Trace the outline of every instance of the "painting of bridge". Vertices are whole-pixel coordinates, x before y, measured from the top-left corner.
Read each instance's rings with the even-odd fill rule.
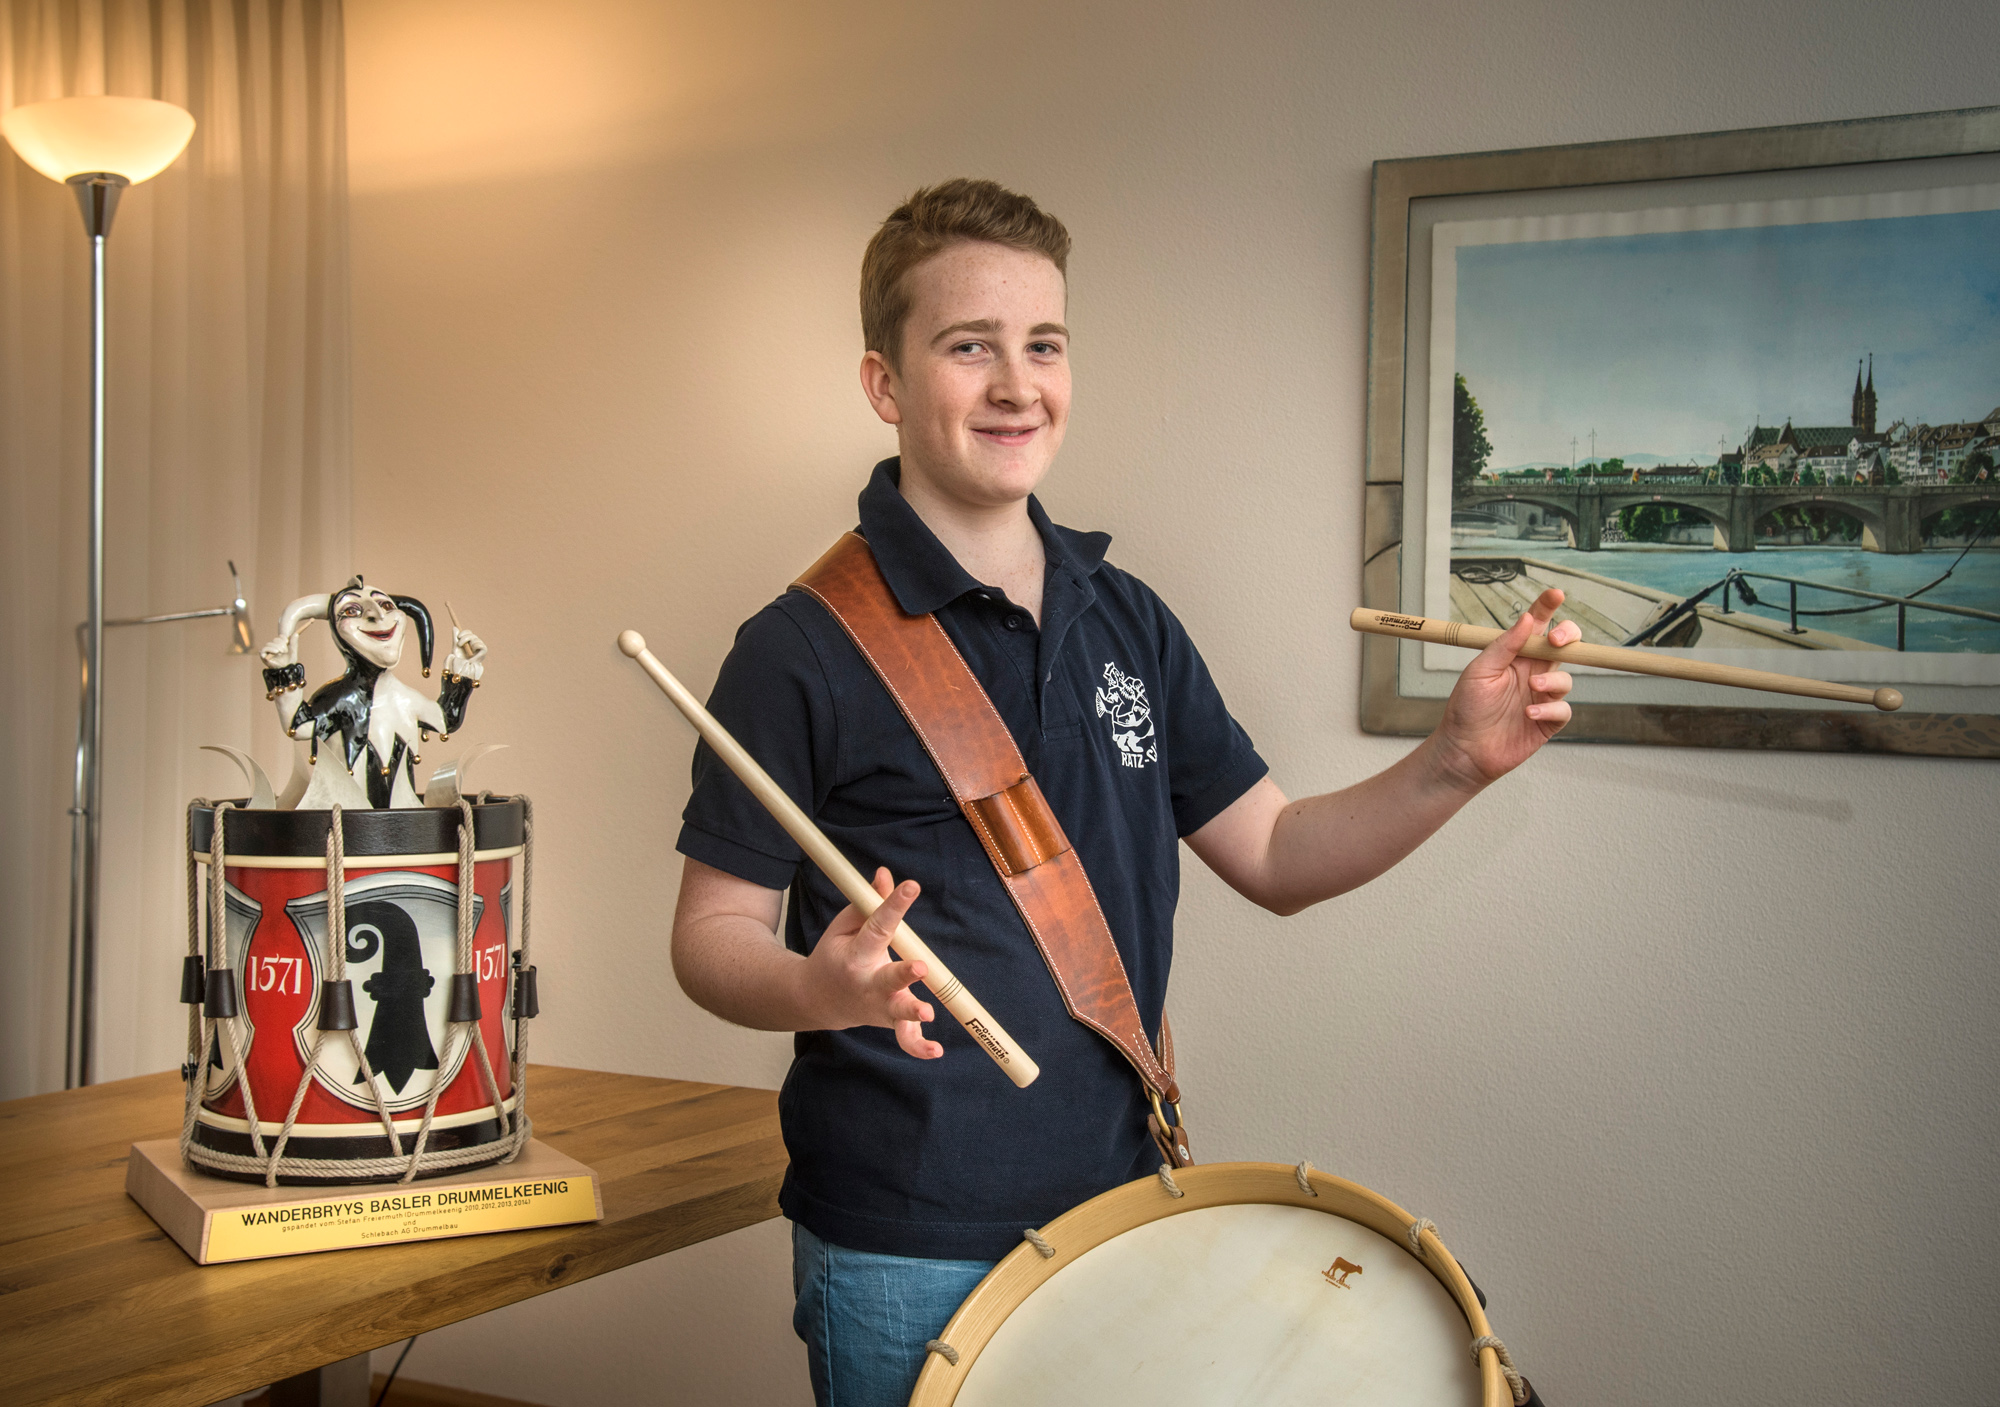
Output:
[[[1476,624],[1509,619],[1521,591],[1560,584],[1589,639],[1671,648],[1923,653],[2000,659],[2000,185],[1792,201],[1441,223],[1434,228],[1429,432],[1426,600]]]
[[[1656,504],[1685,509],[1713,526],[1713,550],[1744,553],[1755,549],[1758,523],[1788,508],[1814,505],[1855,519],[1862,525],[1858,545],[1865,550],[1907,555],[1924,550],[1924,525],[1949,508],[2000,507],[2000,483],[1989,481],[1969,484],[1904,484],[1889,486],[1841,484],[1799,485],[1690,484],[1658,489],[1645,483],[1585,483],[1559,484],[1469,483],[1455,489],[1453,510],[1474,513],[1503,504],[1530,506],[1561,522],[1568,547],[1593,553],[1603,546],[1605,525],[1631,508]],[[1491,516],[1503,522],[1515,515],[1503,512]]]

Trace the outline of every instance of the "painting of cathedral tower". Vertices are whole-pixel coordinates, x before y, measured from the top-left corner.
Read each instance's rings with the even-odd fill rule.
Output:
[[[1857,363],[1849,425],[1795,426],[1788,417],[1781,429],[1754,424],[1745,436],[1739,454],[1740,472],[1754,482],[1760,470],[1769,472],[1775,482],[1804,482],[1815,473],[1820,483],[1881,483],[1888,461],[1889,436],[1876,431],[1878,404],[1872,376],[1872,353]]]

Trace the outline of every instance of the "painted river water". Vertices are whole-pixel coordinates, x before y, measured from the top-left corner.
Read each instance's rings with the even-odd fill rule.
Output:
[[[1454,556],[1526,556],[1681,595],[1701,590],[1733,568],[1904,596],[1941,576],[1961,554],[1958,547],[1891,556],[1857,549],[1768,547],[1745,553],[1613,545],[1594,552],[1580,552],[1558,543],[1529,539],[1502,541],[1482,537],[1460,540],[1452,549]],[[1906,648],[1912,651],[2000,653],[2000,623],[1909,609]],[[1964,555],[1949,578],[1923,595],[1925,601],[2000,613],[2000,549],[1981,546]],[[1885,604],[1881,609],[1858,614],[1800,620],[1815,627],[1890,648],[1896,647],[1896,607]],[[1748,608],[1769,619],[1786,620],[1787,587],[1781,583],[1752,580],[1764,606]],[[1800,610],[1866,606],[1865,600],[1799,588]],[[1744,608],[1732,592],[1731,609]],[[1719,605],[1719,592],[1707,600]]]

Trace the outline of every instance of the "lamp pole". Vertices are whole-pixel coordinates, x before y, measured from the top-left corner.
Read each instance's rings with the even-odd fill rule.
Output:
[[[65,1087],[91,1084],[95,1076],[97,949],[99,918],[99,859],[102,807],[104,532],[106,345],[106,245],[120,196],[128,182],[123,176],[100,172],[75,175],[67,181],[76,194],[92,249],[91,315],[89,544],[87,560],[87,615],[82,717],[71,815],[73,828],[70,954],[73,996],[68,1017]]]

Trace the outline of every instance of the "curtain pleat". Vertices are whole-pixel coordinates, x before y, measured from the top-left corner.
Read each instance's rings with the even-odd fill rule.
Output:
[[[341,12],[337,0],[0,0],[0,109],[66,95],[159,97],[190,109],[198,124],[188,152],[161,176],[125,192],[108,245],[106,615],[132,616],[223,605],[229,597],[228,559],[240,568],[261,644],[286,601],[349,574],[348,289]],[[68,824],[77,691],[74,627],[86,608],[89,250],[73,196],[0,147],[0,673],[0,1098],[61,1086],[67,974]],[[190,795],[241,795],[230,764],[198,747],[215,742],[252,750],[282,785],[290,760],[268,717],[254,656],[230,656],[221,620],[107,630],[103,832],[97,1066],[101,1079],[171,1067],[179,1062],[185,1016],[176,1001],[184,931],[182,813]]]

